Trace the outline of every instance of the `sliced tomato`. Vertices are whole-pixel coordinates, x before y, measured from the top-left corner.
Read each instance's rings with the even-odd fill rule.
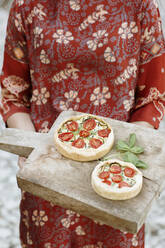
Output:
[[[116,163],[115,163],[113,164],[112,164],[110,168],[110,172],[114,174],[118,174],[121,173],[122,170],[121,169],[120,165]]]
[[[85,145],[85,143],[83,139],[79,138],[77,139],[72,142],[72,146],[76,147],[77,148],[83,148]]]
[[[100,140],[95,138],[91,138],[89,142],[89,143],[91,147],[96,149],[102,145],[104,143]]]
[[[64,133],[60,133],[58,136],[59,139],[63,141],[68,141],[72,139],[74,135],[72,135],[74,134],[70,132],[66,132]]]
[[[84,122],[83,127],[84,129],[88,131],[93,130],[96,126],[96,121],[95,120],[90,118],[91,119],[88,119]]]
[[[109,171],[104,171],[100,173],[98,177],[102,179],[107,179],[108,178],[110,174]]]
[[[119,188],[126,187],[130,187],[130,186],[127,182],[121,181],[118,186]]]
[[[133,177],[135,174],[135,170],[133,168],[127,167],[124,169],[124,173],[126,177]]]
[[[103,129],[98,131],[98,135],[104,138],[109,136],[109,135],[111,131],[109,128],[105,128],[107,129]]]
[[[109,186],[113,183],[109,180],[106,179],[102,182],[108,184]]]
[[[90,132],[85,130],[81,130],[79,133],[80,137],[84,137],[84,138],[89,136],[90,134]]]
[[[68,123],[67,122],[67,127],[69,131],[77,131],[78,129],[78,123],[76,121],[72,121]]]
[[[120,183],[122,180],[122,176],[120,175],[115,175],[112,177],[112,181],[116,183]]]

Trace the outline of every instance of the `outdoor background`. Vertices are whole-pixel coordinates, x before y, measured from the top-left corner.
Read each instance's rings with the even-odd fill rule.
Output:
[[[19,211],[20,191],[17,187],[16,178],[16,174],[18,169],[17,164],[17,156],[10,154],[6,152],[0,151],[0,248],[20,248],[19,237]],[[154,203],[150,212],[147,219],[146,226],[146,248],[165,248],[165,216],[164,212],[165,206],[165,183],[164,185],[164,189],[159,199]],[[0,72],[2,67],[3,59],[3,49],[6,29],[7,19],[11,1],[7,2],[4,0],[0,0]],[[164,35],[165,33],[165,0],[160,0],[158,1],[163,24]],[[165,120],[161,123],[160,130],[165,132]],[[0,131],[5,128],[0,116]],[[39,248],[38,246],[34,248]]]

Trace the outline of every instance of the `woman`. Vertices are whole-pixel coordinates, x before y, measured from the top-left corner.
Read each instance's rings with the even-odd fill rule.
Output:
[[[165,87],[163,83],[165,79],[165,49],[158,9],[155,0],[114,0],[99,0],[95,1],[83,0],[56,1],[52,0],[14,0],[10,13],[8,24],[3,67],[1,79],[2,93],[2,103],[1,110],[4,120],[9,127],[13,127],[41,132],[47,132],[61,111],[69,109],[96,114],[124,121],[135,122],[149,127],[158,128],[164,113],[165,95]],[[125,233],[89,219],[74,212],[52,204],[24,191],[20,207],[21,211],[20,236],[23,248],[103,248],[136,247],[140,248],[144,247],[144,225],[136,235]]]

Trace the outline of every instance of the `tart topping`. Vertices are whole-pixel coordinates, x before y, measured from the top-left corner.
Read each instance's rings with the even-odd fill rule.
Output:
[[[127,182],[123,181],[121,181],[118,185],[119,188],[126,187],[130,187],[130,186]]]
[[[90,139],[89,143],[91,147],[96,149],[102,145],[104,143],[100,140],[95,138],[91,138],[93,139]]]
[[[72,142],[72,146],[76,147],[77,148],[83,148],[85,145],[85,143],[83,139],[79,138],[77,139]]]
[[[103,129],[98,131],[98,135],[104,138],[109,136],[109,135],[111,131],[109,128],[105,128],[107,129]]]
[[[105,179],[104,181],[103,179],[103,183],[105,183],[110,186],[112,183],[110,180]]]
[[[129,167],[127,167],[124,169],[124,173],[126,177],[134,177],[135,174],[135,170]]]
[[[79,134],[81,136],[79,137],[84,137],[84,138],[89,136],[90,134],[90,132],[85,130],[81,130]]]
[[[74,134],[70,132],[66,132],[64,133],[60,133],[58,136],[61,141],[68,141],[72,139],[74,135],[72,135]]]
[[[105,183],[106,183],[109,185],[112,185],[112,187],[118,188],[129,187],[133,187],[136,182],[135,178],[134,177],[136,174],[136,170],[135,170],[132,168],[127,166],[123,166],[118,163],[119,162],[114,162],[110,163],[106,162],[105,164],[100,167],[100,172],[99,170],[98,176],[104,184]],[[110,183],[108,182],[106,181],[110,181]]]
[[[96,121],[95,120],[90,118],[91,119],[88,119],[84,122],[83,127],[85,130],[90,131],[96,127]]]
[[[105,179],[109,178],[110,172],[106,171],[104,171],[99,174],[99,178],[104,179]]]
[[[115,183],[120,183],[122,180],[122,176],[120,175],[115,175],[112,177],[112,181]]]
[[[67,122],[67,127],[69,131],[77,131],[78,129],[78,123],[76,121],[72,121],[68,123]]]
[[[110,172],[114,174],[118,174],[121,173],[122,170],[121,169],[120,165],[117,163],[113,163],[112,165],[111,163]]]

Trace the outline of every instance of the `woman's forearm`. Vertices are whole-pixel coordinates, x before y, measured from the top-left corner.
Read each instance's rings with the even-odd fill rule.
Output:
[[[16,128],[25,130],[34,131],[35,131],[35,128],[32,122],[30,115],[27,113],[17,112],[19,113],[16,113],[10,116],[7,121],[7,124],[9,128]]]

